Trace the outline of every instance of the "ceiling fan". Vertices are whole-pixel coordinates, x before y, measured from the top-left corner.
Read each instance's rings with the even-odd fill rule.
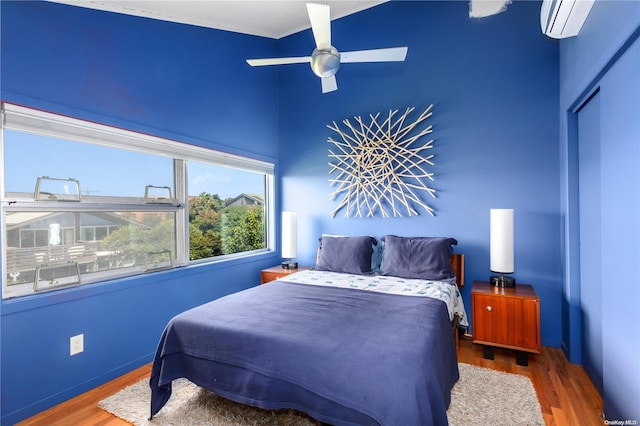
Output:
[[[402,47],[341,52],[331,45],[330,9],[328,5],[313,3],[306,3],[307,8],[314,38],[316,43],[316,47],[310,56],[257,59],[248,59],[247,63],[252,66],[260,66],[303,63],[309,63],[314,73],[321,78],[322,86],[322,92],[325,93],[337,90],[337,83],[335,75],[339,68],[341,63],[370,62],[396,62],[405,60],[408,48]]]

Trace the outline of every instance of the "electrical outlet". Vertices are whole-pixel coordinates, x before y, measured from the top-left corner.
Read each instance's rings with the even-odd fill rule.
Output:
[[[70,356],[71,356],[75,355],[84,351],[84,337],[83,333],[78,335],[70,337]]]

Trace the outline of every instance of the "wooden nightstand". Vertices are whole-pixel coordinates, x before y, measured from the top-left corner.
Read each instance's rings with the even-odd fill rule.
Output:
[[[516,360],[519,365],[528,365],[528,353],[540,353],[540,313],[539,298],[531,285],[519,284],[511,288],[501,288],[492,286],[489,282],[474,281],[472,289],[472,320],[473,342],[484,345],[484,358],[493,360],[493,352],[494,346],[517,350]]]
[[[301,266],[296,269],[283,269],[280,265],[268,268],[261,271],[261,285],[271,281],[276,280],[285,276],[293,273],[310,269],[310,267],[305,266]]]

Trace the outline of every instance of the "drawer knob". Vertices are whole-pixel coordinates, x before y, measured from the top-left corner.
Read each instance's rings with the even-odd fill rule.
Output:
[[[492,306],[487,306],[486,309],[489,313],[490,312],[492,311]]]

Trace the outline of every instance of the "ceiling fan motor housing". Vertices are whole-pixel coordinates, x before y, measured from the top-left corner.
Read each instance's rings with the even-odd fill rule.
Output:
[[[340,53],[332,45],[327,49],[314,49],[311,58],[310,64],[313,71],[317,76],[322,78],[334,76],[340,68]]]

